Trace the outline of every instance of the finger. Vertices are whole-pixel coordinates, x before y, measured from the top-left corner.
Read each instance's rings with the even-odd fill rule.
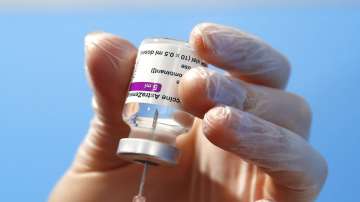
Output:
[[[76,170],[103,169],[110,169],[119,165],[122,161],[115,155],[119,139],[128,135],[129,127],[122,121],[122,109],[127,93],[128,84],[130,79],[133,68],[136,55],[136,48],[127,41],[113,35],[106,33],[93,33],[85,37],[86,67],[86,72],[94,94],[93,105],[95,112],[95,116],[91,124],[88,134],[80,148],[75,163]]]
[[[211,23],[203,23],[196,26],[193,30],[190,37],[190,43],[201,57],[209,63],[226,70],[232,74],[250,82],[276,88],[285,88],[290,72],[290,66],[288,60],[281,54],[270,46],[265,43],[258,38],[249,34],[233,28]]]
[[[244,82],[238,79],[220,74],[205,68],[200,67],[189,70],[183,77],[180,83],[179,90],[179,95],[181,99],[184,110],[198,117],[203,117],[206,112],[216,105],[222,104],[236,108],[253,114],[277,125],[281,126],[301,135],[306,138],[309,133],[309,129],[311,124],[311,112],[306,102],[301,98],[293,94],[276,89],[252,84]]]
[[[280,201],[288,201],[283,196],[293,199],[303,199],[299,201],[312,201],[319,192],[324,182],[327,175],[327,166],[325,161],[321,155],[316,151],[302,138],[288,130],[261,119],[251,114],[229,107],[218,106],[210,110],[205,116],[203,123],[203,131],[207,138],[215,145],[225,150],[237,155],[243,159],[256,165],[270,175],[272,180],[270,191],[275,200]]]

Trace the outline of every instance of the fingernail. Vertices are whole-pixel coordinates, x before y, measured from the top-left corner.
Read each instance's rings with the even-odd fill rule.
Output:
[[[101,39],[104,34],[104,32],[98,31],[95,32],[91,32],[86,35],[84,39],[84,45],[85,57],[85,62],[86,60],[87,59],[90,52],[91,51],[95,50],[102,39]]]
[[[99,31],[94,31],[96,32],[91,32],[86,35],[84,41],[85,44],[85,48],[89,48],[95,46],[95,44],[99,44],[98,43],[101,39],[104,34],[106,34],[105,32]]]
[[[205,40],[204,40],[206,44],[213,52],[215,54],[218,56],[227,58],[229,57],[228,53],[230,53],[226,50],[233,49],[234,45],[234,39],[231,37],[229,37],[230,33],[227,29],[223,27],[213,26],[214,27],[209,27],[206,31],[204,35]]]
[[[197,41],[201,39],[202,35],[201,37],[201,29],[200,31],[199,26],[195,26],[192,31],[190,35],[189,43],[192,47],[196,47],[196,45]]]
[[[214,119],[222,119],[226,118],[229,113],[230,109],[228,106],[218,106],[209,111],[208,115]]]
[[[200,32],[204,45],[207,47],[214,53],[219,56],[227,57],[226,52],[224,55],[224,49],[228,48],[233,46],[233,40],[229,40],[229,36],[228,38],[229,33],[233,33],[232,32],[228,30],[232,28],[230,28],[225,26],[212,23],[202,23],[198,25],[194,28],[194,30],[195,34]]]
[[[86,35],[84,40],[85,46],[85,61],[93,54],[98,54],[100,53],[105,55],[114,68],[120,67],[123,62],[127,63],[133,59],[136,55],[136,49],[128,42],[110,33],[99,31],[101,32],[93,32]]]
[[[234,107],[238,109],[242,109],[244,108],[244,104],[247,96],[247,91],[243,83],[241,83],[241,82],[217,73],[214,73],[207,77],[207,94],[209,98],[213,101],[218,104],[222,104]]]
[[[229,118],[230,112],[230,107],[226,106],[218,106],[213,108],[205,114],[203,128],[204,133],[207,134],[207,131],[216,124],[220,124],[224,127],[226,127],[228,116]]]
[[[245,86],[242,82],[212,71],[207,68],[203,67],[196,67],[198,68],[193,68],[188,72],[196,78],[194,80],[198,79],[199,75],[206,83],[207,97],[211,100],[217,104],[221,104],[230,106],[234,107],[238,109],[244,109],[244,105],[247,98],[247,90]]]
[[[197,68],[193,68],[189,70],[189,74],[193,75],[193,76],[198,78],[199,75],[202,79],[207,80],[207,79],[211,74],[211,73],[208,68],[202,67],[195,67]]]
[[[110,39],[115,38],[115,35],[113,35],[109,33],[101,31],[94,31],[96,32],[91,32],[86,35],[84,40],[85,46],[85,51],[89,51],[94,48],[98,48],[106,50],[107,48],[105,46],[121,49],[121,46],[118,45],[116,40],[111,40],[110,42]]]
[[[193,29],[190,35],[190,38],[189,43],[192,47],[197,48],[197,43],[200,43],[202,40],[202,43],[205,43],[205,44],[201,44],[206,46],[206,41],[204,33],[204,29],[209,25],[212,23],[201,23],[197,25],[193,28]]]

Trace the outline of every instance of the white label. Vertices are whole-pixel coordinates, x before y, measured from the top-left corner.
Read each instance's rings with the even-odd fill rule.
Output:
[[[179,108],[180,106],[180,100],[178,96],[178,86],[184,73],[190,69],[197,66],[204,66],[204,63],[195,55],[191,49],[184,46],[180,46],[175,44],[163,43],[151,43],[149,44],[144,44],[139,47],[137,58],[133,75],[129,88],[128,96],[126,100],[126,103],[134,102],[164,105]]]

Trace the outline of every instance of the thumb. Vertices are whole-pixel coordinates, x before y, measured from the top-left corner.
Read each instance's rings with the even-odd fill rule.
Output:
[[[86,73],[94,95],[93,100],[93,104],[95,115],[92,121],[87,135],[80,147],[73,166],[77,171],[100,170],[112,169],[124,163],[116,156],[116,151],[119,139],[126,136],[129,131],[129,127],[122,121],[122,111],[124,102],[126,98],[128,85],[133,69],[134,63],[136,56],[136,48],[127,41],[108,33],[103,33],[91,33],[85,37]]]

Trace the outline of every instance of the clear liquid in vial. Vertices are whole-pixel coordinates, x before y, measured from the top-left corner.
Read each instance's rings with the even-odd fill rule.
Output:
[[[126,103],[124,113],[124,118],[130,126],[131,130],[129,138],[139,138],[157,141],[160,142],[175,146],[176,137],[181,134],[187,131],[187,127],[191,125],[193,119],[191,115],[187,113],[172,107],[161,105],[156,104],[138,103]],[[156,109],[158,112],[158,116],[156,124],[155,130],[153,130],[153,122],[154,116]]]

